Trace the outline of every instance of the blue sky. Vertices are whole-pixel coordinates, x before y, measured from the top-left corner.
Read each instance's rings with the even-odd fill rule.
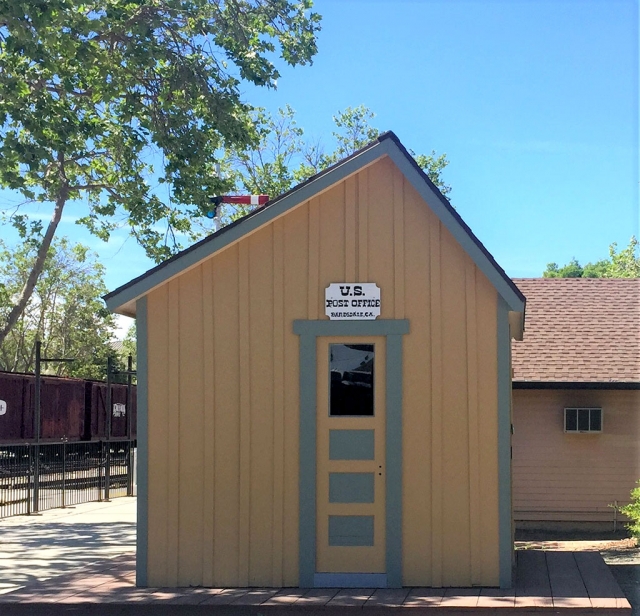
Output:
[[[625,247],[632,235],[639,235],[638,110],[638,0],[426,0],[422,1],[316,0],[315,10],[323,15],[318,53],[311,67],[283,68],[276,92],[244,86],[246,101],[273,110],[290,103],[308,137],[331,139],[332,115],[348,106],[364,104],[377,114],[373,124],[382,130],[393,130],[405,145],[419,153],[446,153],[451,163],[443,175],[453,190],[449,196],[460,214],[511,277],[539,276],[551,260],[563,264],[575,256],[581,263],[606,258],[611,241]],[[82,209],[69,206],[59,232],[90,245],[107,268],[107,285],[111,290],[152,267],[133,240],[117,234],[106,245],[72,223]],[[20,202],[20,197],[0,192],[0,208]],[[40,215],[49,218],[49,209],[40,205]],[[7,228],[2,233],[10,242],[14,238]]]

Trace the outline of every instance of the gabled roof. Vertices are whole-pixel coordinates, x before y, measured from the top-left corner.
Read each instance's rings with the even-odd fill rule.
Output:
[[[110,311],[135,317],[135,301],[160,285],[249,233],[279,217],[291,209],[357,172],[384,156],[388,155],[480,269],[492,283],[512,313],[524,313],[525,298],[519,290],[473,233],[392,132],[387,132],[365,147],[267,203],[264,207],[255,210],[108,294],[103,297]]]
[[[640,279],[568,278],[541,278],[537,279],[513,279],[527,298],[527,325],[523,340],[512,342],[512,361],[514,373],[513,382],[542,383],[640,383]]]

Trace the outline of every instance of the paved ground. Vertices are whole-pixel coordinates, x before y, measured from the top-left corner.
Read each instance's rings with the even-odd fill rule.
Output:
[[[21,587],[48,580],[54,577],[67,574],[100,561],[124,554],[135,555],[136,543],[136,498],[124,497],[108,502],[87,503],[68,508],[51,510],[32,516],[17,516],[0,520],[0,595],[13,591]]]
[[[134,583],[136,498],[118,498],[109,503],[88,503],[65,509],[51,510],[36,516],[0,519],[0,613],[4,616],[23,614],[43,615],[50,614],[143,614],[152,609],[154,614],[199,614],[207,606],[179,605],[175,603],[215,603],[214,591],[203,589],[189,589],[177,598],[172,591],[157,589],[135,589]],[[622,589],[632,604],[634,616],[640,616],[640,550],[629,542],[626,547],[618,541],[571,541],[537,542],[529,548],[571,550],[595,549],[603,553]],[[59,595],[61,591],[68,596],[66,604],[44,604],[49,593]],[[126,597],[127,605],[109,605],[115,596],[120,602]],[[259,613],[247,606],[246,613]],[[82,601],[101,602],[88,605]],[[220,604],[218,612],[227,609]],[[105,580],[101,590],[101,580]]]

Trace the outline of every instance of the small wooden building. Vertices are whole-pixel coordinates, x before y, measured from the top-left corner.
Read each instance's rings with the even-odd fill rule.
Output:
[[[510,338],[522,336],[525,298],[391,132],[368,146],[106,296],[110,310],[137,318],[138,343],[139,459],[138,585],[296,587],[511,586],[513,560],[510,453],[511,423]]]
[[[541,278],[514,280],[527,298],[527,326],[524,339],[513,343],[513,405],[514,409],[513,470],[514,518],[517,529],[592,530],[612,530],[619,517],[611,504],[628,504],[631,492],[640,476],[640,279]]]

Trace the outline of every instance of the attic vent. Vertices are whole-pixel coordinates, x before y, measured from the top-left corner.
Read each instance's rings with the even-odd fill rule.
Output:
[[[602,408],[564,408],[564,431],[567,433],[602,433]]]

